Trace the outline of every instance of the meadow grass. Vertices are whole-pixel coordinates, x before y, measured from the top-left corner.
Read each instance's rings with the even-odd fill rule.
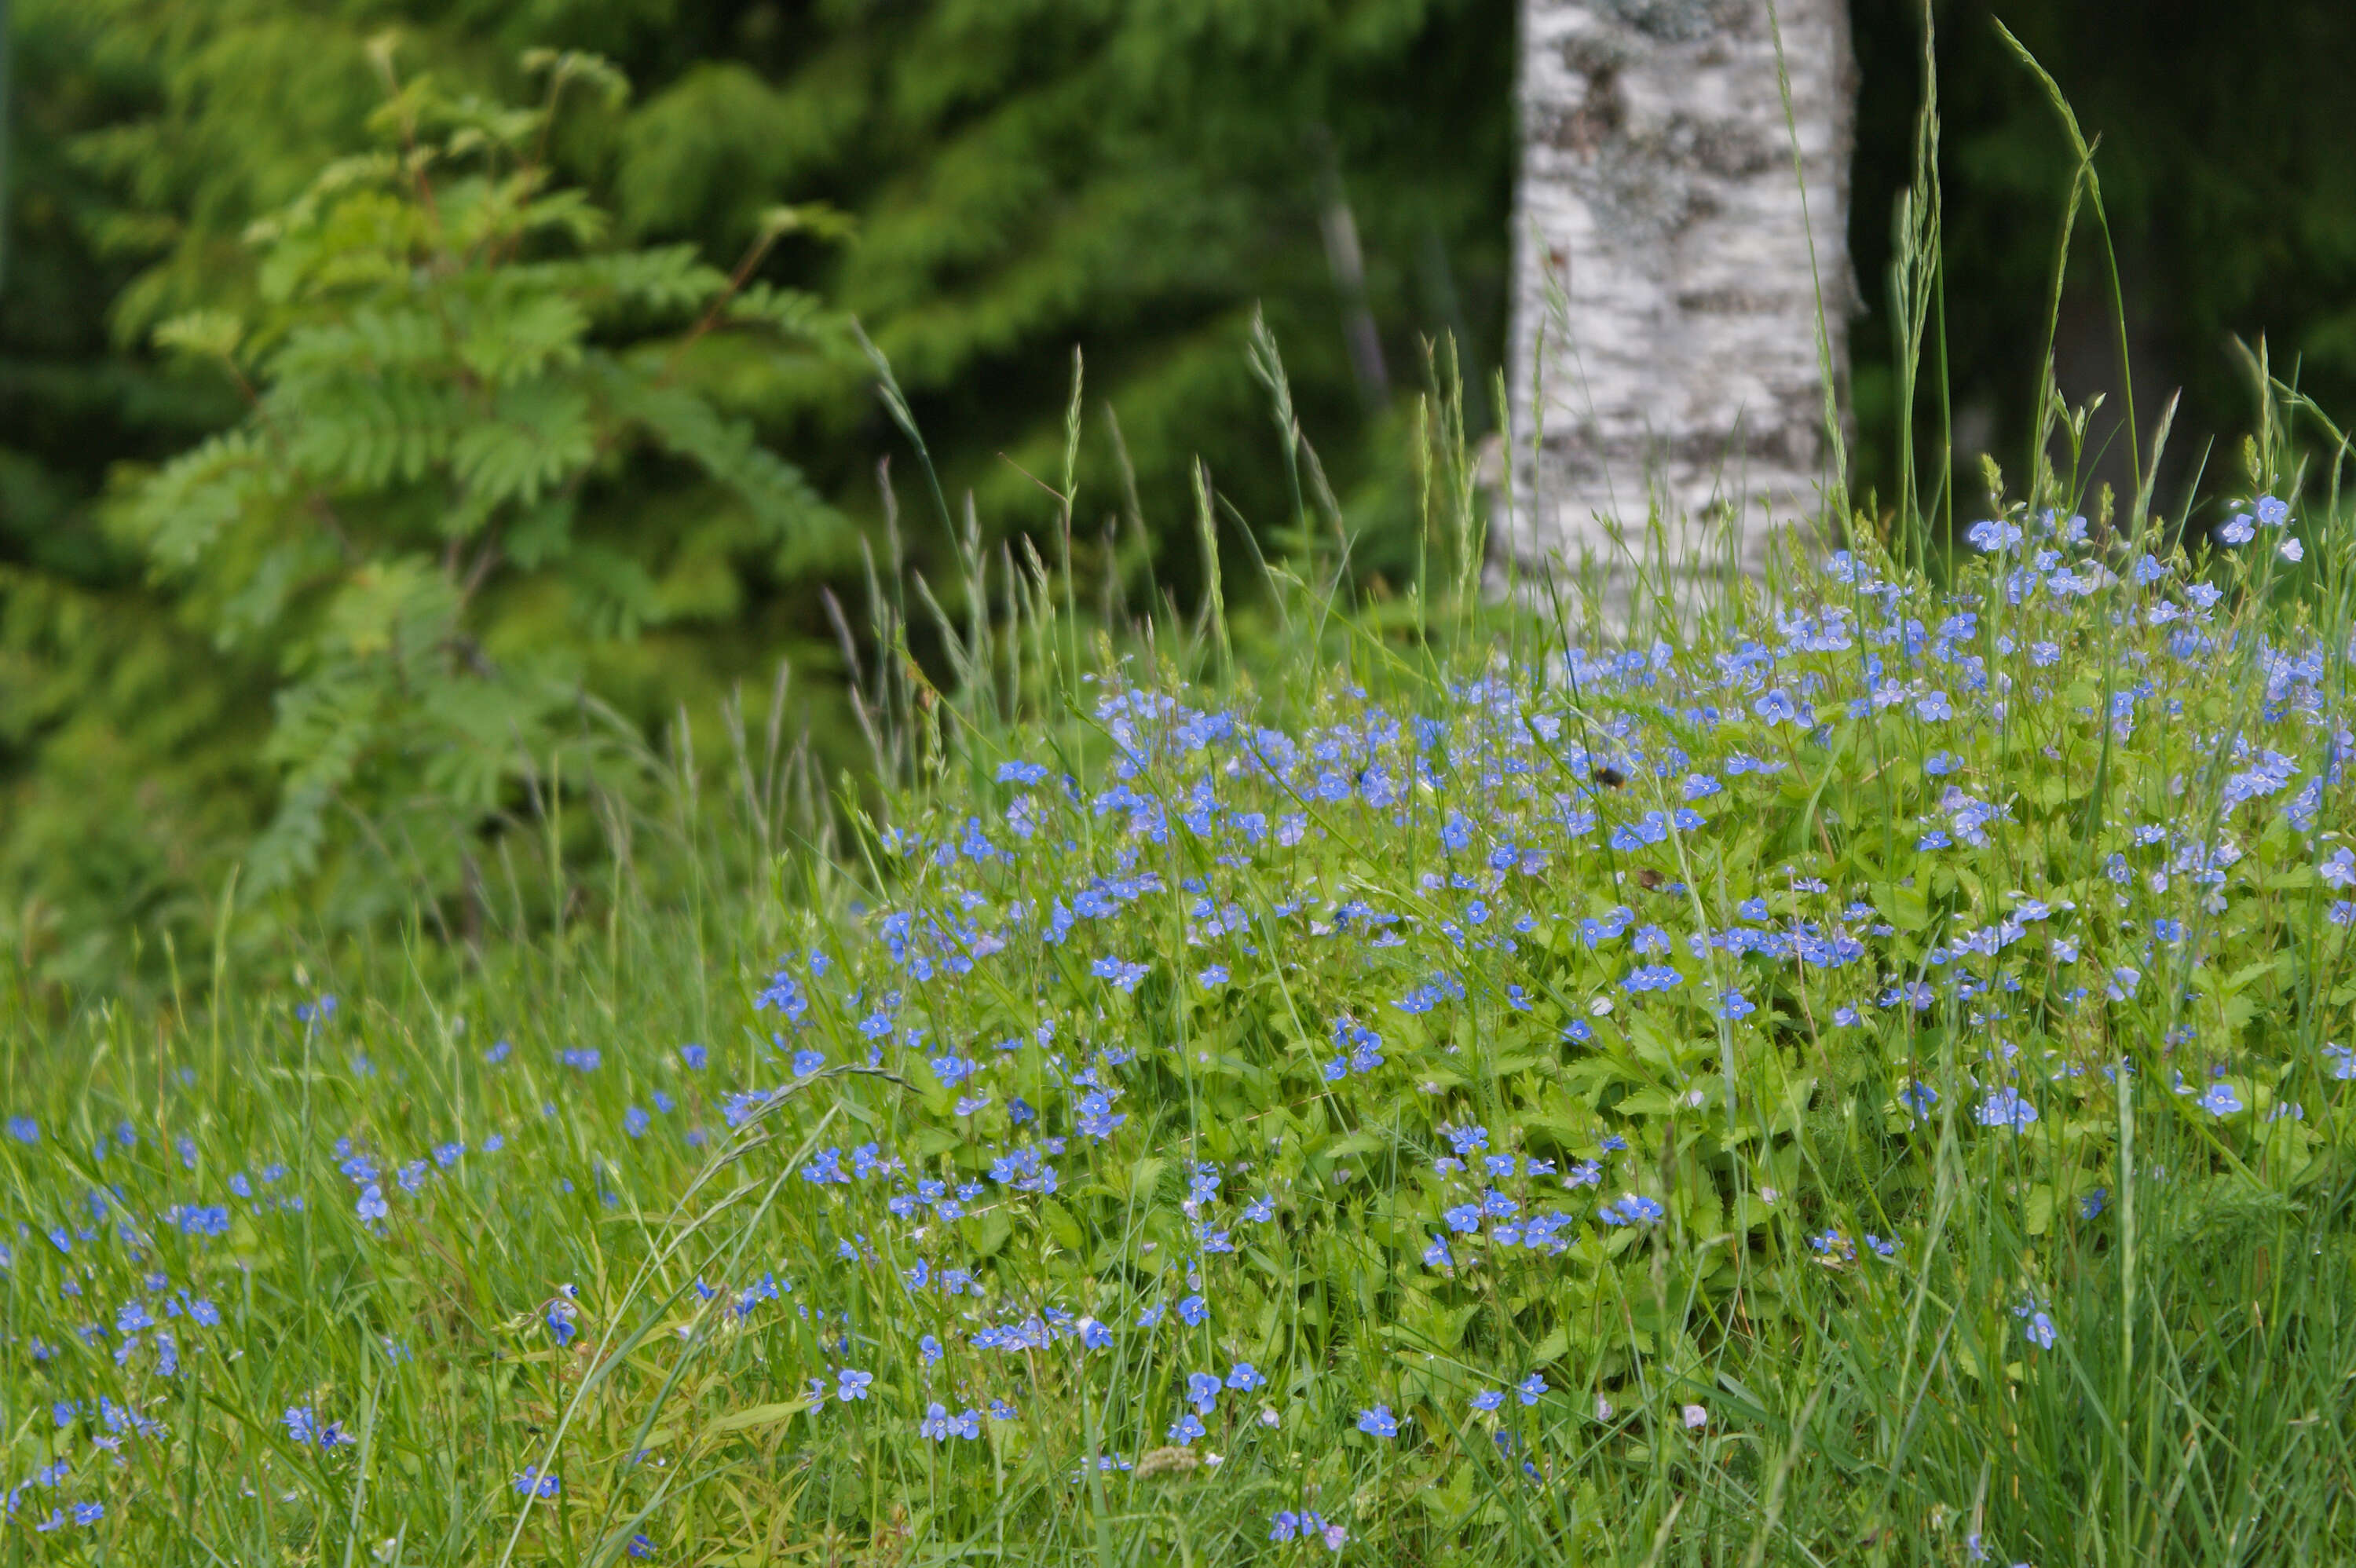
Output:
[[[1487,601],[1461,443],[1434,443],[1435,547],[1458,571],[1436,602],[1351,608],[1319,571],[1269,565],[1253,600],[1085,632],[1066,568],[970,550],[962,620],[935,617],[954,681],[933,686],[905,655],[931,591],[879,573],[861,687],[875,776],[830,791],[771,727],[710,771],[670,758],[667,810],[608,816],[608,875],[569,883],[553,810],[547,865],[485,893],[486,936],[337,944],[181,974],[164,1006],[13,990],[7,1007],[4,1404],[8,1561],[223,1563],[2308,1563],[2356,1553],[2349,1392],[2356,1364],[2351,1033],[2347,513],[2331,475],[2301,472],[2270,417],[2244,507],[2211,538],[2014,504],[1973,529],[1974,557],[1936,580],[1869,543],[1602,645],[1575,645],[1530,593]]]
[[[733,712],[718,763],[616,752],[608,778],[545,778],[474,896],[378,935],[241,948],[228,893],[209,963],[170,953],[168,997],[67,997],[5,972],[0,1413],[6,1561],[214,1564],[859,1563],[2303,1563],[2356,1557],[2356,1110],[2351,570],[2344,437],[2264,368],[2244,503],[2216,527],[2156,519],[2145,453],[2132,499],[2083,496],[2091,421],[2047,389],[2024,488],[1945,551],[1959,502],[1911,443],[1940,331],[1935,105],[1927,102],[1893,290],[1904,364],[1896,526],[1820,561],[1792,545],[1763,588],[1676,558],[1658,519],[1603,581],[1483,583],[1483,512],[1453,394],[1419,428],[1427,592],[1350,601],[1346,528],[1299,432],[1272,341],[1254,336],[1296,491],[1273,562],[1201,486],[1202,613],[1132,614],[1075,574],[1076,381],[1053,560],[984,549],[969,513],[951,603],[891,559],[871,575],[867,645],[841,623],[870,775],[821,779],[782,720]],[[1253,557],[1248,593],[1221,587],[1222,535]],[[2100,193],[2084,142],[2067,222]]]

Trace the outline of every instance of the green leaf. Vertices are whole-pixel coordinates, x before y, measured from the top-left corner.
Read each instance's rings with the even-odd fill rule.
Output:
[[[219,310],[198,310],[171,318],[156,327],[153,338],[158,347],[183,351],[222,360],[232,359],[244,336],[244,325],[233,313]]]
[[[1927,928],[1932,920],[1925,896],[1917,890],[1901,887],[1891,882],[1871,883],[1871,901],[1888,923],[1902,931],[1918,933]]]
[[[545,492],[586,466],[597,453],[589,397],[578,388],[542,379],[503,387],[484,416],[468,424],[454,443],[451,460],[459,477],[481,502],[493,505],[514,500],[535,505]]]
[[[705,1427],[707,1436],[717,1436],[758,1430],[781,1424],[811,1407],[812,1402],[807,1395],[796,1400],[766,1403],[744,1408],[716,1418]]]
[[[1084,1231],[1070,1211],[1052,1197],[1042,1200],[1039,1211],[1042,1221],[1048,1234],[1056,1243],[1068,1251],[1080,1252],[1086,1250],[1087,1239]]]

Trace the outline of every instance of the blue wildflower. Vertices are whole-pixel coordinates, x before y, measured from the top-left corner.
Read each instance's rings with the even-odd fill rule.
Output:
[[[1608,1204],[1599,1211],[1599,1215],[1608,1225],[1618,1226],[1647,1225],[1657,1222],[1665,1216],[1665,1209],[1656,1200],[1640,1194],[1629,1193],[1612,1204]]]
[[[2022,1097],[2016,1088],[2005,1086],[1990,1091],[1976,1113],[1976,1120],[1983,1126],[2008,1128],[2018,1134],[2040,1118],[2036,1106]]]

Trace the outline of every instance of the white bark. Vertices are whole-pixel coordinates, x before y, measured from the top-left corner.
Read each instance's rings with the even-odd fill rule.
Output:
[[[1514,504],[1506,538],[1526,562],[1554,555],[1603,568],[1608,602],[1626,604],[1630,555],[1643,556],[1649,515],[1658,507],[1673,573],[1762,568],[1772,529],[1819,513],[1830,477],[1818,340],[1819,297],[1837,383],[1846,381],[1846,323],[1854,295],[1845,241],[1855,81],[1845,0],[1780,0],[1777,10],[1794,105],[1787,123],[1766,0],[1523,0],[1523,157],[1517,200],[1512,361]],[[1806,198],[1792,160],[1795,123]]]

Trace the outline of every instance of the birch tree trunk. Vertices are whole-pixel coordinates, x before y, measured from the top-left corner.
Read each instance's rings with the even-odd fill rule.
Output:
[[[1648,519],[1657,507],[1672,578],[1762,569],[1772,529],[1819,512],[1831,476],[1818,339],[1819,297],[1837,382],[1847,381],[1846,324],[1854,293],[1845,241],[1855,91],[1846,0],[1781,0],[1778,10],[1794,113],[1787,123],[1766,0],[1523,0],[1523,158],[1517,198],[1512,364],[1514,504],[1507,539],[1526,562],[1553,557],[1601,568],[1608,613],[1626,612],[1632,557],[1644,558]],[[1794,122],[1806,187],[1794,176]]]

